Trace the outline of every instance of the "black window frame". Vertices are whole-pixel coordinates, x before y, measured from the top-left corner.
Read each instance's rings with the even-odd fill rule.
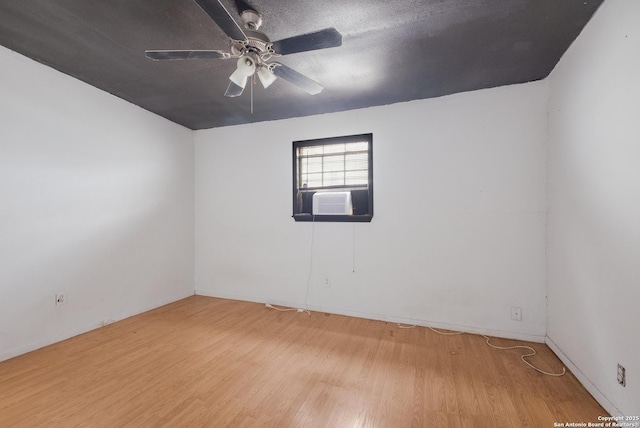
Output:
[[[373,214],[373,133],[344,136],[332,137],[308,140],[293,141],[292,146],[292,205],[293,217],[295,221],[345,222],[371,222]],[[360,186],[356,185],[350,186],[346,185],[342,186],[325,186],[324,188],[302,189],[298,189],[298,175],[299,171],[298,156],[298,148],[302,147],[321,146],[333,144],[340,144],[366,141],[368,144],[368,182],[366,186]],[[339,190],[344,189],[352,192],[352,196],[354,190],[360,191],[363,196],[362,190],[366,190],[366,202],[361,206],[366,206],[366,213],[356,213],[349,215],[314,215],[310,213],[302,213],[298,212],[299,198],[303,194],[307,194],[307,200],[316,192],[323,189],[332,190]]]

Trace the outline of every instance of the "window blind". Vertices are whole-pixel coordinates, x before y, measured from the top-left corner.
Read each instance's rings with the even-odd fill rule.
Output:
[[[345,187],[367,187],[369,175],[369,141],[336,143],[298,147],[297,154],[298,171],[297,188],[315,189]]]

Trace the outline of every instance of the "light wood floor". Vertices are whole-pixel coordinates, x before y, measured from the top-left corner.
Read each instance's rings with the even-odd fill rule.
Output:
[[[0,363],[0,427],[146,427],[151,426],[270,427],[553,427],[555,422],[593,422],[606,413],[570,373],[560,378],[547,377],[525,366],[519,359],[520,350],[502,351],[489,348],[482,337],[473,335],[441,336],[425,328],[399,329],[396,324],[320,313],[278,312],[257,304],[195,296],[4,362]],[[560,371],[563,365],[544,344],[529,344],[539,352],[533,361],[547,371]],[[495,338],[494,343],[505,346],[523,343]]]

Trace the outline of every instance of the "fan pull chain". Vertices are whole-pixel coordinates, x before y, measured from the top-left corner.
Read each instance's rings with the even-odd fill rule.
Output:
[[[251,77],[250,94],[251,102],[251,113],[253,116],[253,88],[255,77],[255,75]]]

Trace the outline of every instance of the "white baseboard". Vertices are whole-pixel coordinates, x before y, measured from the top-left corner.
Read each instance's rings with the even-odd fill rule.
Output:
[[[624,416],[616,406],[611,403],[607,398],[572,361],[551,338],[547,336],[545,342],[549,347],[575,376],[578,380],[602,407],[613,416]]]
[[[65,332],[59,335],[47,337],[12,349],[0,352],[0,362],[31,352],[36,350],[91,331],[103,327],[103,320],[94,320],[75,328],[65,330]],[[141,306],[135,310],[116,314],[109,319],[109,323],[119,321],[157,308],[193,295],[188,294],[181,297],[169,299],[160,300],[150,304]]]
[[[345,309],[310,305],[308,309],[312,311],[397,323],[415,325],[455,331],[462,331],[473,334],[482,334],[497,337],[547,344],[549,347],[575,376],[590,394],[613,416],[624,416],[572,361],[551,338],[543,336],[497,330],[477,328],[470,326],[415,319],[362,312]],[[66,332],[62,336],[50,337],[9,350],[0,353],[0,362],[102,327],[101,320],[92,322]],[[304,304],[249,296],[215,292],[210,292],[196,289],[194,294],[203,296],[259,303],[268,303],[280,306],[305,309]],[[129,313],[118,314],[117,318],[112,319],[116,322],[148,311],[190,296],[187,295],[173,299],[166,299],[142,306]]]
[[[389,322],[456,331],[461,331],[473,334],[482,334],[495,337],[539,343],[544,343],[546,336],[489,329],[484,329],[471,326],[438,322],[427,320],[415,319],[372,313],[362,312],[346,309],[313,305],[309,305],[308,309],[316,312],[320,312]],[[303,304],[293,302],[270,299],[258,298],[258,297],[216,292],[212,292],[196,289],[195,294],[203,296],[260,303],[264,304],[268,303],[280,306],[295,308],[307,309]]]

